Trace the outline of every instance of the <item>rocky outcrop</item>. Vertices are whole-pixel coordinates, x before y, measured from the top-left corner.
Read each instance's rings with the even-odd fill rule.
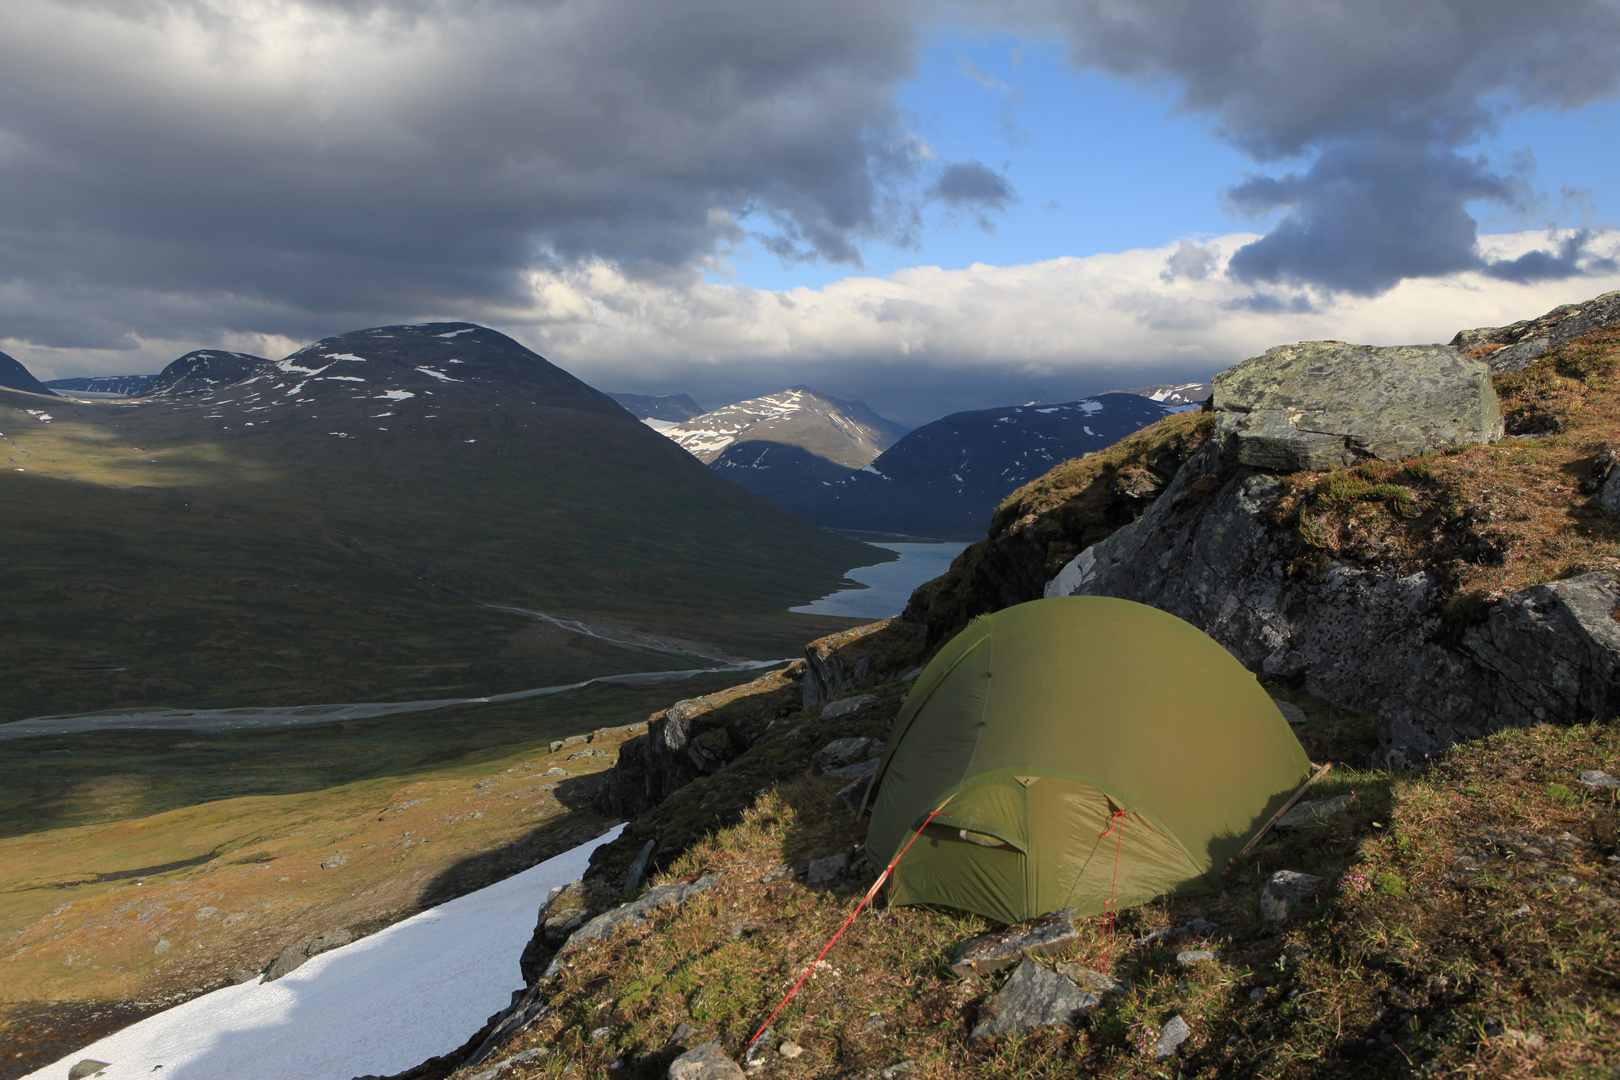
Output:
[[[1451,446],[1494,441],[1503,435],[1503,420],[1487,364],[1443,345],[1375,347],[1332,341],[1317,341],[1274,347],[1215,376],[1212,403],[1226,455],[1241,464],[1279,472],[1327,469],[1371,459],[1395,460]]]
[[[1331,563],[1318,575],[1289,574],[1296,540],[1274,521],[1282,485],[1274,475],[1227,461],[1213,439],[1186,464],[1164,494],[1142,518],[1079,554],[1046,586],[1045,595],[1108,595],[1150,604],[1200,626],[1255,672],[1301,682],[1314,697],[1378,718],[1382,760],[1395,766],[1416,765],[1448,745],[1505,726],[1584,721],[1620,708],[1620,629],[1611,616],[1620,606],[1620,573],[1601,571],[1532,587],[1491,604],[1479,623],[1467,627],[1447,614],[1440,575],[1427,569],[1399,577],[1346,562]]]
[[[1563,305],[1536,319],[1526,320],[1504,327],[1489,327],[1460,331],[1449,344],[1469,356],[1483,359],[1493,372],[1517,372],[1544,353],[1595,330],[1620,323],[1620,291],[1604,294],[1581,304]]]
[[[970,1037],[976,1040],[1024,1034],[1041,1027],[1074,1026],[1101,1003],[1096,996],[1079,988],[1067,978],[1024,959],[985,1008]]]
[[[923,629],[920,623],[901,616],[839,632],[807,644],[803,685],[803,704],[806,709],[849,693],[867,688],[894,677],[908,664],[914,665],[922,659]]]

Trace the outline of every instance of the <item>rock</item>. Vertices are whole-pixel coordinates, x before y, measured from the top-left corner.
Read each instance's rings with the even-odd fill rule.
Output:
[[[1272,828],[1284,832],[1297,829],[1309,823],[1342,811],[1350,807],[1355,799],[1353,793],[1320,800],[1305,800],[1298,803],[1278,819]]]
[[[653,887],[634,900],[592,918],[569,936],[542,974],[541,980],[548,980],[562,970],[565,954],[580,947],[586,942],[606,937],[622,926],[635,926],[645,922],[652,911],[667,904],[681,905],[692,897],[711,888],[719,879],[718,873],[709,873],[690,883],[670,883]]]
[[[1326,341],[1274,347],[1215,376],[1212,402],[1226,455],[1245,465],[1278,472],[1328,469],[1369,459],[1396,460],[1447,447],[1494,441],[1502,436],[1503,422],[1487,364],[1442,345],[1378,347]]]
[[[592,1030],[589,1037],[591,1041],[596,1042],[604,1041],[611,1033],[611,1027],[603,1026]]]
[[[1611,516],[1620,516],[1620,468],[1611,468],[1599,491],[1598,500],[1600,506],[1603,511]]]
[[[863,803],[877,771],[878,762],[873,760],[871,769],[858,774],[855,779],[837,792],[837,798],[853,811],[858,811]]]
[[[328,857],[319,864],[321,869],[326,870],[334,869],[345,865],[349,860],[349,856],[344,853],[338,853]]]
[[[468,1080],[494,1080],[507,1070],[513,1066],[549,1054],[549,1048],[537,1047],[522,1051],[503,1060],[491,1067],[472,1075]]]
[[[1027,956],[1047,956],[1067,950],[1078,940],[1079,935],[1074,924],[1073,909],[1065,909],[1006,929],[977,937],[961,943],[954,952],[950,967],[960,978],[973,974],[986,974],[1000,970]]]
[[[810,860],[807,869],[807,884],[812,885],[824,884],[836,879],[848,871],[850,863],[850,855],[846,852]]]
[[[555,752],[569,746],[577,745],[587,741],[587,736],[581,735],[573,735],[559,740],[555,740],[550,743],[550,748],[551,752]]]
[[[732,1061],[716,1042],[708,1042],[682,1054],[670,1064],[667,1074],[669,1080],[733,1080],[747,1076],[742,1068]]]
[[[1154,1057],[1161,1060],[1174,1056],[1177,1050],[1191,1035],[1191,1029],[1180,1015],[1171,1017],[1163,1026],[1154,1047]]]
[[[795,877],[798,873],[793,866],[788,864],[778,864],[759,879],[762,884],[769,884]]]
[[[650,859],[656,848],[656,841],[650,839],[644,845],[628,869],[624,886],[624,893],[632,893],[639,887],[644,876]]]
[[[68,1080],[85,1080],[103,1069],[107,1068],[111,1063],[94,1059],[85,1058],[81,1060],[70,1068],[67,1075]]]
[[[898,630],[906,636],[915,636],[914,646],[922,646],[923,628],[919,625],[908,625],[902,617],[855,627],[809,642],[805,648],[806,667],[803,682],[803,705],[806,710],[845,694],[863,689],[888,674],[887,667],[894,663],[915,663],[920,657],[920,651],[902,660],[889,654]]]
[[[277,957],[265,972],[262,981],[266,983],[273,982],[297,969],[306,961],[307,957],[302,949],[286,948]]]
[[[763,1064],[775,1049],[779,1041],[778,1037],[773,1030],[767,1027],[759,1035],[745,1050],[742,1063],[745,1067],[752,1068],[757,1067],[756,1063]]]
[[[1527,904],[1523,904],[1508,913],[1508,917],[1522,917],[1532,914],[1532,908]]]
[[[571,775],[568,771],[560,767],[554,766],[547,770],[544,775],[550,777],[566,777]]]
[[[795,1059],[802,1055],[803,1051],[803,1047],[792,1041],[784,1041],[778,1048],[778,1052],[781,1056],[790,1060]]]
[[[854,697],[838,700],[828,704],[821,709],[820,717],[822,721],[843,717],[861,709],[876,699],[876,694],[861,694]]]
[[[1067,961],[1058,961],[1054,966],[1058,973],[1069,979],[1081,988],[1101,998],[1110,995],[1127,995],[1130,991],[1130,985],[1101,972]]]
[[[1597,770],[1585,770],[1578,774],[1578,781],[1587,788],[1594,791],[1612,790],[1620,788],[1620,781],[1605,772]]]
[[[1190,950],[1177,953],[1176,961],[1180,966],[1190,966],[1201,962],[1214,961],[1217,957],[1217,952],[1210,950]]]
[[[1073,982],[1026,959],[1022,961],[1000,991],[992,999],[989,1017],[981,1020],[972,1031],[971,1038],[975,1040],[1021,1034],[1038,1028],[1065,1025],[1073,1027],[1100,1003],[1097,997],[1078,988]]]
[[[881,754],[881,746],[875,739],[856,737],[832,740],[817,753],[817,765],[824,774],[858,764],[864,764],[874,746]],[[874,695],[866,695],[870,699]]]
[[[1273,698],[1273,702],[1282,714],[1287,723],[1291,725],[1299,725],[1307,723],[1308,719],[1305,713],[1299,706],[1281,699]]]
[[[314,936],[304,950],[306,957],[312,958],[317,955],[350,943],[355,939],[352,932],[344,927],[333,930],[321,932]]]
[[[1538,318],[1515,323],[1506,327],[1490,327],[1460,331],[1449,344],[1467,355],[1483,359],[1493,372],[1513,372],[1521,370],[1542,353],[1601,327],[1620,322],[1620,292],[1611,292],[1580,304],[1563,305]]]
[[[572,761],[578,759],[604,758],[608,757],[607,752],[597,748],[588,748],[569,755],[566,760]]]
[[[683,1045],[696,1033],[697,1029],[685,1023],[680,1023],[675,1028],[666,1042],[666,1046],[674,1046]]]
[[[1265,918],[1275,922],[1284,922],[1297,911],[1305,899],[1314,893],[1322,882],[1320,877],[1281,869],[1270,876],[1260,897],[1260,908]]]

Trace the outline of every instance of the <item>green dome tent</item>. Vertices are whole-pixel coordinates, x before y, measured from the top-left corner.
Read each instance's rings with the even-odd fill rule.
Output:
[[[1251,674],[1218,644],[1185,621],[1143,604],[1103,597],[1060,597],[1029,602],[977,619],[944,647],[924,669],[896,720],[874,782],[867,850],[881,868],[896,856],[932,811],[946,804],[896,868],[891,903],[941,904],[1010,924],[1071,906],[1079,916],[1102,912],[1112,892],[1117,910],[1165,894],[1216,888],[1217,874],[1308,777],[1310,762],[1275,705]]]

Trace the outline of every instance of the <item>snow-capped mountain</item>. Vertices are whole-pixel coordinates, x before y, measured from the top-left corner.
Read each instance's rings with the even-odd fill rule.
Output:
[[[907,429],[874,413],[865,403],[844,401],[821,395],[802,385],[779,392],[735,403],[671,426],[659,425],[661,432],[704,462],[713,465],[732,447],[742,443],[766,443],[799,448],[824,461],[849,468],[859,468],[872,461],[905,433]]]
[[[1132,394],[1147,397],[1154,401],[1171,406],[1199,406],[1212,395],[1212,383],[1206,381],[1180,384],[1158,384],[1115,391],[1115,393]]]
[[[1110,393],[1070,403],[1024,405],[952,414],[910,432],[870,464],[843,477],[767,496],[810,522],[827,527],[952,539],[981,537],[996,506],[1014,489],[1050,470],[1056,464],[1108,446],[1123,437],[1186,406],[1167,405],[1136,394]]]
[[[175,360],[140,388],[140,396],[176,397],[207,393],[248,377],[258,367],[272,363],[268,359],[249,354],[217,350],[196,350]]]
[[[121,395],[126,396],[137,394],[156,376],[148,375],[96,376],[58,379],[45,381],[44,385],[54,390],[84,393]]]

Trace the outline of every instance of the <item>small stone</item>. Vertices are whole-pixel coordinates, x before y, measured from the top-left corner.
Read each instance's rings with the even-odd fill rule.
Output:
[[[824,884],[834,880],[848,871],[851,856],[846,852],[833,855],[811,860],[807,872],[807,883],[811,885]]]
[[[675,1058],[669,1067],[667,1074],[668,1080],[733,1080],[747,1076],[742,1068],[730,1059],[716,1042],[707,1042]]]
[[[1249,1001],[1253,1004],[1258,1004],[1264,1000],[1265,996],[1265,989],[1257,987],[1250,991],[1249,996]]]
[[[795,1059],[804,1053],[803,1047],[796,1043],[791,1041],[785,1041],[778,1048],[778,1053],[783,1057],[789,1059]]]
[[[837,798],[854,812],[859,810],[866,796],[876,772],[874,767],[868,774],[861,775],[837,792]],[[878,762],[871,762],[876,767]]]
[[[876,695],[868,693],[832,702],[823,707],[820,714],[822,720],[834,719],[848,715],[862,708],[876,699]]]
[[[282,951],[265,972],[263,983],[273,982],[295,970],[303,964],[307,958],[306,954],[300,949],[288,948]]]
[[[872,1013],[864,1026],[864,1030],[869,1033],[881,1030],[885,1025],[885,1021],[880,1013]]]
[[[683,1045],[696,1033],[696,1029],[688,1024],[682,1023],[677,1025],[666,1042],[666,1045]]]
[[[920,1067],[915,1060],[905,1060],[885,1068],[878,1074],[881,1080],[894,1080],[898,1077],[914,1074],[920,1071]]]
[[[1027,956],[1046,956],[1064,951],[1078,941],[1079,935],[1074,924],[1073,909],[1064,909],[1012,927],[965,941],[956,948],[951,963],[951,970],[961,978],[973,973],[982,975],[1000,970]]]
[[[1509,917],[1521,917],[1531,914],[1532,910],[1528,904],[1521,904],[1519,907],[1508,913]]]
[[[743,1056],[742,1062],[745,1067],[754,1068],[764,1064],[779,1042],[778,1037],[772,1029],[767,1027],[759,1035],[746,1049]]]
[[[990,1015],[977,1024],[970,1037],[975,1040],[1020,1034],[1042,1027],[1074,1026],[1101,1003],[1097,997],[1078,988],[1072,981],[1027,959],[1022,961],[1000,991],[993,998],[988,1011]]]
[[[1314,893],[1321,883],[1322,878],[1293,871],[1281,870],[1273,874],[1268,880],[1260,898],[1260,908],[1265,918],[1275,922],[1285,922],[1299,907],[1307,897]]]
[[[605,1040],[611,1033],[611,1028],[604,1026],[593,1030],[590,1034],[591,1041],[598,1042]]]
[[[545,776],[565,777],[571,775],[567,770],[554,766],[546,771]]]
[[[1281,699],[1273,698],[1273,702],[1281,713],[1288,724],[1293,725],[1299,725],[1307,723],[1308,718],[1299,706]]]
[[[1176,958],[1178,965],[1189,966],[1197,963],[1216,960],[1217,955],[1216,951],[1206,950],[1180,951]]]
[[[759,881],[763,884],[769,884],[795,877],[796,873],[790,864],[779,864],[768,871]]]
[[[1579,884],[1578,879],[1570,875],[1560,875],[1554,879],[1552,883],[1554,887],[1566,889],[1571,889],[1576,888]]]
[[[1173,1056],[1177,1050],[1191,1035],[1190,1028],[1180,1015],[1171,1017],[1163,1026],[1154,1047],[1155,1058],[1162,1060]]]
[[[1099,997],[1128,995],[1130,991],[1129,983],[1116,979],[1109,975],[1068,961],[1059,961],[1054,965],[1058,973],[1076,983],[1080,987]]]
[[[339,853],[328,857],[320,863],[320,868],[324,870],[334,869],[343,866],[349,861],[349,856],[345,853]]]
[[[481,780],[476,782],[471,786],[475,789],[490,789],[498,786],[497,782],[493,780]]]
[[[1325,799],[1301,801],[1279,818],[1272,828],[1284,832],[1297,829],[1311,822],[1348,809],[1354,803],[1354,795],[1348,794]]]
[[[1586,770],[1578,774],[1578,779],[1581,784],[1592,791],[1620,789],[1620,781],[1606,772],[1595,770]]]
[[[733,925],[730,934],[733,940],[739,940],[750,937],[760,932],[763,928],[760,923],[751,921],[742,921]]]
[[[823,773],[830,773],[834,770],[861,762],[869,756],[868,750],[875,746],[875,740],[862,737],[853,737],[834,740],[830,742],[817,753],[817,765]]]
[[[1505,1027],[1501,1033],[1502,1037],[1519,1043],[1529,1048],[1536,1049],[1542,1048],[1545,1044],[1545,1040],[1540,1034],[1526,1032],[1517,1028]]]
[[[85,1080],[108,1067],[111,1063],[94,1059],[85,1058],[81,1060],[70,1068],[67,1075],[69,1080]]]
[[[574,753],[568,756],[567,760],[571,761],[584,758],[605,758],[608,756],[606,752],[597,748],[588,748]]]

